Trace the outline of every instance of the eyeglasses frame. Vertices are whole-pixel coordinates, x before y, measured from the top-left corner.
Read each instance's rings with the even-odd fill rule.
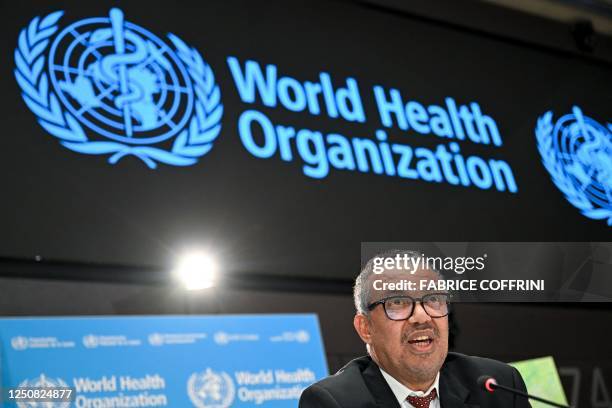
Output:
[[[421,306],[427,315],[433,319],[436,318],[442,318],[448,316],[450,312],[450,307],[452,295],[449,293],[430,293],[418,298],[414,298],[408,295],[397,295],[384,298],[372,303],[367,306],[368,311],[372,311],[377,305],[382,304],[386,316],[389,320],[396,321],[401,321],[408,320],[414,313],[416,303],[419,302]],[[386,307],[386,302],[392,299],[396,299],[399,298],[409,298],[412,302],[412,309],[410,313],[407,318],[401,319],[393,319],[388,315]],[[431,316],[423,304],[423,299],[429,296],[433,296],[434,295],[442,295],[447,296],[447,313],[442,316]]]

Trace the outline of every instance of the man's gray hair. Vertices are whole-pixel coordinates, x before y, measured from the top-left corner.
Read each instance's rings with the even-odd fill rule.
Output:
[[[357,277],[354,284],[353,293],[356,312],[359,314],[369,315],[368,305],[372,302],[370,298],[372,285],[367,283],[373,273],[375,259],[380,258],[394,258],[398,255],[402,256],[406,255],[410,258],[418,258],[422,255],[419,252],[411,250],[406,250],[394,249],[379,253],[369,259]]]

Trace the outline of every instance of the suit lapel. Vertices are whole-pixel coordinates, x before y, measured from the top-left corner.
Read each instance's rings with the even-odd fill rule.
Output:
[[[440,377],[440,400],[442,408],[449,408],[462,407],[477,408],[481,405],[466,403],[469,396],[469,390],[444,366],[443,366]]]
[[[441,371],[439,389],[441,408],[479,408],[480,404],[472,404],[467,402],[470,392],[452,373],[445,364]],[[363,370],[362,374],[369,390],[376,402],[377,407],[392,408],[401,408],[396,398],[388,384],[382,375],[379,368],[374,361],[370,360],[368,366]]]
[[[363,372],[364,379],[371,393],[375,400],[378,407],[401,408],[396,398],[388,384],[382,375],[377,365],[371,360],[369,365]]]

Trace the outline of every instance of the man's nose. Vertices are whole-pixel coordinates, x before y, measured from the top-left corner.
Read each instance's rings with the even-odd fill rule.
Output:
[[[424,308],[423,304],[419,301],[420,302],[415,302],[413,312],[409,320],[412,323],[422,323],[427,322],[431,320],[431,318],[427,313]]]

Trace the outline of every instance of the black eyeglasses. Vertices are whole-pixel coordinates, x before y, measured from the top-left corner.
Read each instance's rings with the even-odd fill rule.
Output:
[[[409,296],[394,296],[382,299],[372,303],[366,308],[371,312],[377,305],[382,304],[386,315],[390,320],[400,321],[409,319],[413,315],[415,302],[419,301],[428,315],[433,318],[440,318],[448,315],[450,307],[450,294],[446,293],[431,293],[419,298],[413,298]]]

